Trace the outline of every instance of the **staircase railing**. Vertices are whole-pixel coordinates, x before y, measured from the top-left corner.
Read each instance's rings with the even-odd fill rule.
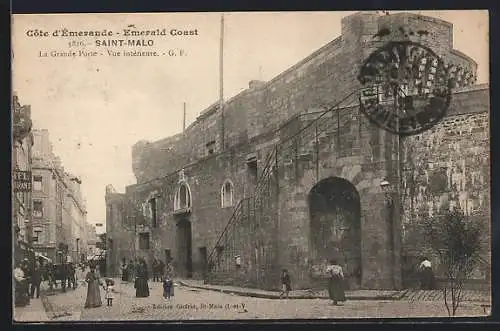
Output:
[[[233,212],[221,233],[218,238],[208,257],[208,259],[209,267],[213,266],[213,259],[220,244],[224,235],[227,231],[229,227],[233,224],[235,219],[241,214],[243,202],[249,198],[245,198],[238,201],[237,205],[233,208]]]
[[[287,149],[295,149],[296,156],[300,147],[298,140],[306,138],[307,130],[314,126],[313,138],[317,139],[318,135],[326,131],[333,126],[340,126],[340,116],[335,123],[326,121],[321,123],[322,120],[326,120],[327,116],[335,111],[339,114],[341,104],[350,98],[360,90],[356,89],[343,98],[334,105],[323,111],[317,112],[319,115],[305,125],[292,135],[285,138],[276,143],[267,157],[262,171],[256,184],[255,190],[251,196],[240,200],[234,208],[233,212],[226,225],[218,237],[208,258],[209,272],[217,269],[220,261],[214,261],[218,256],[218,249],[224,249],[221,244],[229,239],[230,232],[242,218],[252,216],[256,219],[256,212],[254,209],[254,215],[250,215],[250,206],[247,211],[248,215],[245,215],[244,205],[253,202],[254,206],[259,205],[262,209],[262,203],[266,202],[262,198],[265,189],[269,189],[272,175],[277,173],[280,164],[286,157],[280,154]],[[225,264],[232,263],[229,261],[225,261]],[[317,129],[322,126],[321,130]]]

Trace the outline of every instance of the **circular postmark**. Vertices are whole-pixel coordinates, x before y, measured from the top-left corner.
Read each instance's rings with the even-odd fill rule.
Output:
[[[406,136],[420,133],[431,128],[445,116],[450,103],[451,95],[451,83],[445,66],[442,60],[429,48],[414,42],[405,41],[401,42],[390,42],[370,55],[363,65],[358,78],[362,85],[360,97],[360,109],[371,121],[387,131],[401,135]]]

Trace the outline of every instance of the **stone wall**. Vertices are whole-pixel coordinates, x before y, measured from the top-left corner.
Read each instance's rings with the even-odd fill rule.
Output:
[[[483,256],[488,263],[483,264],[473,278],[486,280],[489,276],[490,219],[490,187],[489,102],[489,86],[482,85],[460,90],[454,93],[448,116],[431,130],[406,139],[402,155],[402,170],[403,232],[404,254],[408,261],[405,267],[409,273],[417,262],[415,259],[423,255],[432,257],[436,266],[438,261],[427,246],[421,228],[422,221],[440,213],[441,208],[458,206],[467,216],[484,224],[483,240],[485,252]]]
[[[128,261],[134,258],[135,251],[134,247],[135,243],[134,228],[131,218],[127,214],[126,195],[117,193],[108,186],[106,192],[106,236],[108,241],[107,245],[106,270],[108,277],[117,277],[121,276],[120,266],[124,257]]]
[[[256,84],[227,101],[224,107],[224,115],[225,143],[227,147],[235,146],[279,128],[288,119],[311,108],[334,104],[357,90],[360,86],[356,79],[363,61],[376,49],[389,41],[411,40],[430,47],[461,75],[468,71],[475,78],[477,64],[465,55],[453,49],[452,40],[453,30],[451,24],[440,20],[419,15],[405,13],[383,16],[372,13],[362,12],[347,17],[342,20],[342,35],[268,82]],[[134,170],[139,183],[173,171],[208,156],[207,143],[215,141],[215,153],[221,152],[221,114],[216,103],[203,111],[196,121],[187,128],[184,134],[165,139],[159,143],[140,142],[134,146],[133,156]],[[343,103],[355,102],[359,96],[355,93]]]
[[[234,211],[230,208],[221,208],[221,188],[225,180],[233,181],[235,205],[241,198],[252,196],[257,180],[248,168],[247,159],[256,157],[259,177],[266,164],[266,160],[277,142],[281,141],[279,152],[279,201],[277,206],[278,218],[263,231],[274,232],[273,224],[278,224],[280,236],[273,244],[281,265],[291,269],[298,287],[308,287],[311,283],[310,268],[319,262],[311,261],[309,235],[310,231],[307,198],[312,187],[322,179],[333,176],[349,180],[360,194],[362,235],[361,242],[363,273],[362,288],[391,288],[401,282],[401,233],[398,223],[389,223],[383,194],[380,189],[380,180],[385,176],[392,178],[397,174],[397,157],[395,137],[369,123],[360,113],[356,105],[358,84],[356,78],[365,57],[389,40],[412,40],[430,47],[447,61],[461,78],[468,69],[475,77],[476,64],[464,55],[452,49],[452,25],[439,20],[412,14],[400,14],[384,16],[368,13],[359,13],[342,19],[342,36],[336,39],[267,83],[255,82],[246,90],[226,102],[224,109],[225,150],[221,153],[221,113],[216,104],[206,109],[200,116],[183,134],[154,143],[140,142],[133,147],[133,165],[138,184],[127,187],[128,208],[135,208],[148,200],[153,191],[159,196],[158,214],[160,218],[157,228],[151,228],[150,219],[138,231],[149,232],[152,240],[151,249],[139,253],[150,259],[155,255],[163,259],[165,249],[171,249],[174,259],[179,250],[177,223],[180,217],[173,211],[175,195],[180,185],[180,169],[184,171],[184,182],[189,185],[192,203],[191,211],[182,217],[188,218],[192,226],[193,265],[196,277],[200,277],[201,260],[198,248],[203,247],[210,253]],[[472,90],[454,94],[449,113],[454,122],[456,116],[467,117],[479,107],[488,108],[484,101],[486,90]],[[302,134],[294,141],[287,140],[318,116],[317,111],[324,105],[335,105],[338,101],[343,110],[316,124],[323,132],[318,142],[311,138],[312,132]],[[431,142],[436,133],[429,132],[404,140],[405,147],[415,145],[421,155],[426,151],[421,139]],[[405,191],[402,207],[405,215],[416,209],[416,196]],[[475,136],[485,134],[470,131],[467,136],[456,135],[454,139],[481,142],[486,150],[489,145]],[[250,261],[255,248],[245,244],[240,248]],[[248,282],[243,276],[228,277],[224,279],[237,283]],[[430,164],[442,162],[429,159],[439,154],[426,154]],[[213,154],[208,153],[207,143],[213,142]],[[460,155],[456,152],[449,155],[448,163]],[[405,236],[409,228],[406,215],[404,220]],[[243,214],[241,222],[249,218]],[[305,117],[299,114],[310,113]],[[473,122],[480,119],[467,119]]]

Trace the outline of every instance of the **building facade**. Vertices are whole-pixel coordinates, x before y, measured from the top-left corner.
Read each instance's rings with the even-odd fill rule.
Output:
[[[21,105],[19,98],[14,92],[12,106],[13,121],[12,142],[12,189],[12,216],[13,252],[14,262],[17,262],[28,256],[27,251],[31,250],[32,234],[32,184],[31,180],[32,164],[32,150],[34,142],[31,130],[32,126],[31,117],[31,109],[29,105]]]
[[[99,239],[97,235],[95,226],[89,223],[88,222],[86,226],[87,228],[86,232],[87,244],[86,242],[87,248],[87,258],[94,256],[97,252],[97,246],[96,246]]]
[[[225,102],[222,111],[217,104],[203,111],[184,133],[156,142],[141,141],[132,148],[133,168],[138,184],[127,187],[125,194],[106,191],[108,238],[113,240],[112,264],[131,253],[122,244],[134,236],[134,255],[151,261],[155,256],[164,260],[172,258],[178,274],[182,277],[204,278],[207,282],[268,288],[275,288],[282,268],[286,267],[293,275],[296,288],[324,287],[320,272],[328,259],[335,258],[345,266],[349,288],[390,289],[408,286],[409,270],[427,249],[419,230],[422,220],[435,214],[443,205],[460,206],[479,221],[489,225],[489,86],[475,84],[477,65],[471,58],[453,48],[453,25],[438,19],[407,13],[381,16],[374,13],[358,13],[342,19],[342,35],[268,82],[251,81],[248,89]],[[447,116],[431,130],[406,138],[400,138],[371,123],[360,111],[359,102],[361,85],[357,78],[361,67],[371,53],[392,41],[411,41],[429,48],[444,61],[448,75],[455,83]],[[488,282],[489,258],[476,273],[479,281]],[[390,193],[383,192],[382,181],[390,184]],[[489,248],[489,233],[485,233],[484,244]],[[323,104],[334,106],[330,111],[324,111]]]
[[[74,261],[80,261],[83,254],[85,260],[87,247],[86,228],[86,213],[85,202],[80,191],[81,180],[65,171],[59,158],[54,154],[47,130],[33,130],[36,147],[33,152],[33,212],[35,240],[34,246],[38,252],[59,263],[61,256],[57,254],[60,249],[60,244],[64,244],[68,248],[68,253]]]
[[[124,257],[129,262],[132,258],[134,261],[137,256],[138,240],[134,234],[134,227],[133,222],[135,221],[131,213],[127,213],[127,201],[125,195],[116,192],[112,185],[106,186],[106,230],[107,238],[106,257],[107,275],[120,276],[120,266]]]

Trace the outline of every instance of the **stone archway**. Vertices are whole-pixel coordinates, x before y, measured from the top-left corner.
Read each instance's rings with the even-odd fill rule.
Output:
[[[351,289],[360,288],[361,282],[361,211],[359,194],[355,186],[347,180],[339,177],[329,177],[318,182],[311,190],[309,194],[310,238],[313,259],[319,263],[333,258],[337,260],[344,268],[348,285]]]

